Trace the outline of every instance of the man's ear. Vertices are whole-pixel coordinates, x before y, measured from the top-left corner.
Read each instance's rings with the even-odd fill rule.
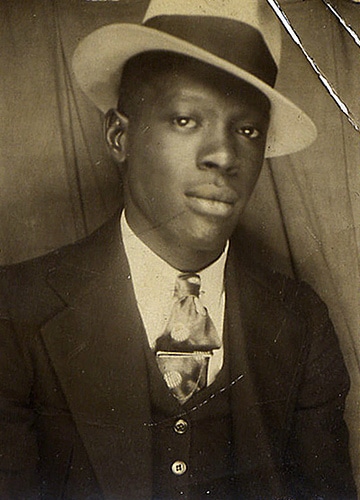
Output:
[[[105,114],[104,130],[106,143],[107,143],[113,157],[117,162],[122,163],[125,161],[127,154],[127,134],[129,122],[128,118],[117,110],[115,109],[111,109]]]

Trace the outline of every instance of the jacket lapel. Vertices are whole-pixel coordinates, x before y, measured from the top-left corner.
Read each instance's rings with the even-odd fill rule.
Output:
[[[266,495],[273,498],[278,498],[286,494],[284,485],[285,481],[281,474],[281,459],[286,433],[286,421],[288,404],[291,400],[294,378],[297,368],[304,332],[304,325],[284,305],[265,282],[249,273],[246,267],[230,253],[226,274],[227,305],[226,320],[231,380],[235,380],[240,374],[244,377],[231,388],[231,403],[233,419],[237,478],[242,493],[249,498]],[[244,484],[248,487],[249,491],[244,491]]]
[[[92,252],[97,258],[81,263],[82,273],[73,263],[55,272],[50,279],[51,286],[67,303],[65,308],[44,325],[42,332],[45,344],[66,397],[76,425],[105,496],[138,499],[150,498],[152,490],[151,419],[147,370],[144,348],[146,337],[140,316],[137,309],[128,266],[122,244],[117,219],[101,237],[97,237],[101,244]],[[226,289],[227,293],[226,322],[231,381],[243,376],[230,390],[233,419],[237,477],[242,491],[245,484],[249,485],[249,495],[268,493],[277,498],[283,494],[279,463],[286,432],[286,414],[304,335],[304,324],[273,295],[271,287],[249,273],[231,248],[226,273]],[[89,254],[89,243],[83,251],[84,260]]]
[[[91,267],[88,262],[83,262],[88,278],[82,279],[82,285],[73,296],[69,290],[72,285],[68,274],[61,271],[51,277],[51,286],[69,302],[64,310],[51,319],[42,329],[43,338],[66,397],[77,428],[86,448],[99,483],[103,490],[106,498],[115,497],[141,499],[151,497],[151,429],[149,425],[151,417],[144,345],[145,333],[136,305],[127,262],[122,245],[117,225],[108,239],[101,243],[102,250],[97,257],[97,263]]]

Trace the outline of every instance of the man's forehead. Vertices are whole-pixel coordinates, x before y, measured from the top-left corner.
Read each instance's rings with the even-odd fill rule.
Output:
[[[131,87],[133,91],[140,90],[144,92],[148,90],[163,93],[170,93],[174,89],[178,90],[183,88],[184,95],[189,94],[189,89],[194,88],[201,90],[211,89],[227,96],[243,96],[250,99],[259,100],[259,106],[263,107],[263,102],[269,102],[265,95],[254,86],[235,76],[211,65],[190,57],[168,52],[164,53],[145,53],[129,61],[124,71],[120,89],[126,86]]]

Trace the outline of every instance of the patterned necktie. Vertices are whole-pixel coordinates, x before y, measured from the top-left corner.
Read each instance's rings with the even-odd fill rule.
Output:
[[[201,283],[199,274],[180,274],[176,281],[174,296],[175,300],[167,326],[162,336],[158,338],[155,347],[157,362],[161,372],[168,387],[181,404],[185,403],[195,392],[206,386],[208,365],[213,349],[218,349],[221,345],[217,332],[207,310],[200,301],[199,296]]]

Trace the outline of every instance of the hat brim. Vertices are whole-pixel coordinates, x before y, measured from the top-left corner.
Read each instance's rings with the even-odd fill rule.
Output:
[[[98,29],[85,38],[78,46],[73,57],[73,71],[82,90],[101,111],[105,112],[117,105],[118,95],[122,69],[127,60],[138,54],[150,51],[169,51],[182,54],[197,59],[229,73],[249,83],[257,88],[267,96],[271,104],[271,116],[265,153],[265,157],[276,157],[296,152],[308,146],[315,140],[317,133],[315,125],[305,112],[277,91],[250,73],[227,61],[181,39],[155,29],[135,24],[111,24]]]

